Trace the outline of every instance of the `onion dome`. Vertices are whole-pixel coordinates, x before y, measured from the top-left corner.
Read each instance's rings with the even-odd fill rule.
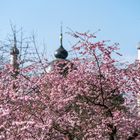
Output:
[[[64,46],[60,46],[55,52],[54,54],[57,59],[66,59],[68,55],[68,52],[62,47]]]
[[[10,54],[13,55],[18,55],[19,53],[19,52],[18,48],[14,46],[14,47],[11,48]]]
[[[68,53],[66,49],[64,49],[62,42],[63,39],[62,30],[61,28],[60,41],[60,47],[55,51],[54,56],[58,59],[66,59],[68,55]]]

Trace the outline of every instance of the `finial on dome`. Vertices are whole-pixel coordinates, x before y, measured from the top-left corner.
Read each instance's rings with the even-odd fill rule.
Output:
[[[62,30],[63,26],[62,28],[62,23],[61,23],[60,36],[60,47],[63,47],[63,30],[62,32],[63,28]]]

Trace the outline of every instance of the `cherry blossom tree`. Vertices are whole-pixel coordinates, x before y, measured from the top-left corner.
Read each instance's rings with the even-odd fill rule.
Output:
[[[74,140],[140,140],[140,120],[137,114],[136,110],[132,110],[130,104],[134,102],[140,90],[139,62],[129,65],[123,64],[116,59],[120,55],[118,52],[118,44],[109,45],[108,41],[97,41],[95,34],[85,33],[70,33],[78,42],[73,46],[73,50],[77,52],[77,58],[73,58],[64,68],[59,69],[59,64],[58,68],[49,73],[45,73],[45,72],[34,75],[34,72],[46,68],[49,62],[43,61],[43,68],[38,61],[20,69],[16,78],[12,78],[12,66],[6,64],[0,73],[1,76],[0,81],[0,139],[3,140]],[[67,74],[62,74],[64,69],[67,69]],[[75,68],[71,67],[72,63]],[[16,85],[13,89],[13,84]]]

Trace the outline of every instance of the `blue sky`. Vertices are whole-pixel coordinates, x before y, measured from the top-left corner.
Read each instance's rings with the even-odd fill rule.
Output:
[[[45,41],[47,49],[47,54],[50,58],[53,54],[54,50],[58,48],[59,44],[60,24],[63,21],[63,28],[64,32],[70,31],[66,28],[69,27],[75,31],[84,32],[90,30],[90,32],[94,32],[101,28],[101,31],[97,33],[97,38],[99,35],[99,39],[111,40],[113,44],[113,42],[118,42],[120,45],[120,49],[124,59],[129,61],[133,60],[137,57],[137,53],[136,46],[140,39],[140,0],[0,0],[0,39],[6,39],[6,35],[11,32],[10,25],[10,21],[18,27],[23,27],[25,34],[29,35],[33,32],[35,32],[37,39],[41,42]],[[70,50],[71,46],[69,42],[71,42],[70,35],[64,34],[64,47]],[[41,47],[41,45],[38,46]]]

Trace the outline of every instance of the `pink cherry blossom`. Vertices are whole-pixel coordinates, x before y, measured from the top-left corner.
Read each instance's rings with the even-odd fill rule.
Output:
[[[0,139],[3,140],[140,140],[140,120],[138,115],[136,101],[137,103],[137,97],[140,93],[140,66],[138,61],[132,64],[121,64],[116,58],[121,56],[118,52],[118,44],[108,45],[108,41],[96,41],[96,37],[95,34],[85,33],[77,33],[69,33],[77,39],[77,43],[73,47],[73,49],[78,55],[71,60],[75,68],[69,67],[68,74],[63,75],[63,69],[58,69],[48,73],[39,73],[35,75],[34,71],[45,69],[39,63],[35,63],[29,66],[20,69],[16,78],[12,77],[13,68],[9,65],[6,65],[0,72],[1,77],[0,80]],[[44,62],[43,66],[47,66],[46,61],[41,61]]]

